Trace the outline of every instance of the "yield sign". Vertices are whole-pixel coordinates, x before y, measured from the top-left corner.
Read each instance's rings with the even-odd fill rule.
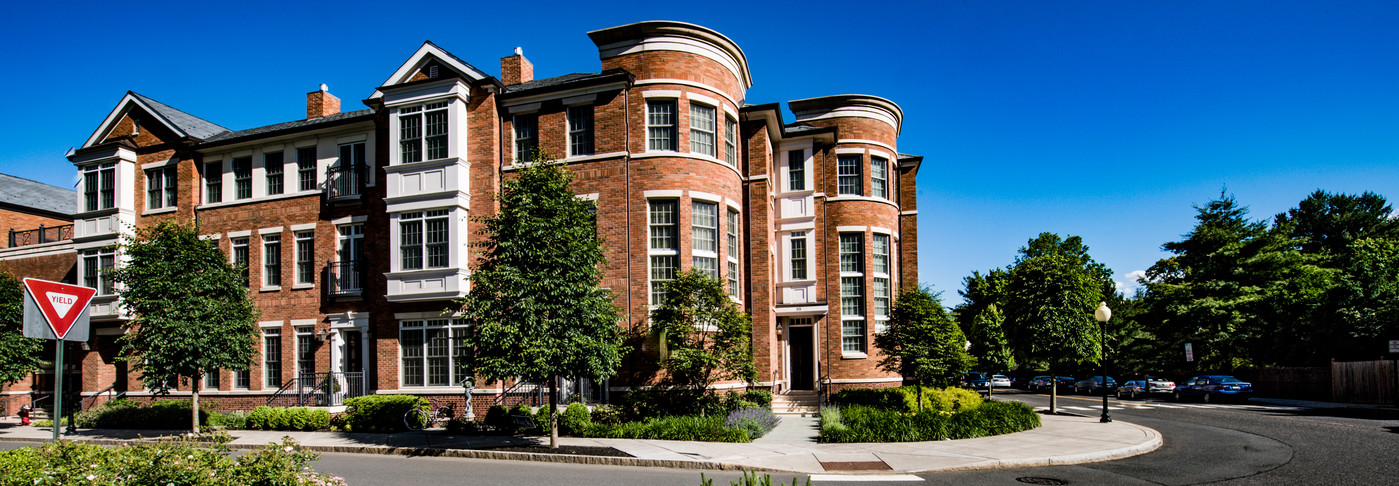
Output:
[[[36,279],[26,278],[23,282],[33,301],[37,305],[43,316],[58,339],[63,339],[80,315],[82,315],[92,298],[96,293],[96,289]]]

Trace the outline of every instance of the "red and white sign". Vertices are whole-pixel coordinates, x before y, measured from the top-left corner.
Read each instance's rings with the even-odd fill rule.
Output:
[[[85,311],[92,298],[96,293],[96,289],[36,279],[26,278],[23,282],[30,295],[58,339],[63,339],[77,320]]]

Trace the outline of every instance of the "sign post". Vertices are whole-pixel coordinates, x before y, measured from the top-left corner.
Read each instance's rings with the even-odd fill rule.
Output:
[[[1193,362],[1194,360],[1192,345],[1191,343],[1185,343],[1184,347],[1185,349],[1185,356],[1187,362]]]
[[[25,288],[23,336],[33,338],[56,340],[55,380],[53,440],[58,440],[62,419],[65,365],[64,354],[67,341],[88,341],[90,327],[89,304],[97,289],[35,279],[27,278],[23,280]]]

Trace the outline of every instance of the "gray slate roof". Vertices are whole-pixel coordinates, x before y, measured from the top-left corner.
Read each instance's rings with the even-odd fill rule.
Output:
[[[540,88],[556,86],[568,83],[602,76],[602,74],[594,73],[572,73],[564,75],[550,78],[538,79],[523,83],[507,86],[506,91],[511,93],[516,92]]]
[[[76,191],[62,188],[26,179],[0,173],[0,203],[7,204],[67,215],[74,215],[76,208]]]
[[[260,135],[285,130],[312,126],[372,114],[371,108],[349,112],[345,112],[318,118],[291,121],[277,124],[237,131],[227,131],[205,139],[205,143],[215,142]]]
[[[131,95],[149,106],[156,111],[155,115],[159,116],[188,135],[200,139],[207,139],[217,134],[230,131],[228,129],[213,123],[189,114],[147,97],[131,91]]]

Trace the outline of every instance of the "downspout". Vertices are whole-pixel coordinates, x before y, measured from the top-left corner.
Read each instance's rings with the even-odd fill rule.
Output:
[[[830,381],[830,364],[831,360],[829,351],[830,347],[829,331],[822,332],[823,363],[825,367],[826,380]],[[830,230],[829,223],[829,216],[828,197],[823,196],[822,214],[823,240],[828,243]],[[827,265],[825,279],[827,289],[826,300],[828,307],[824,325],[819,329],[824,330],[831,326],[829,304],[832,300],[831,295],[832,278],[829,274],[829,267]],[[822,157],[822,162],[819,166],[820,176],[823,186],[825,182],[826,157]],[[829,262],[829,244],[822,244],[822,262]],[[821,402],[824,406],[824,397],[829,396],[830,391],[825,387],[820,387]],[[818,146],[813,142],[813,157],[814,159]],[[839,294],[834,301],[839,305]],[[838,271],[836,281],[840,280]],[[826,191],[822,190],[824,196]],[[837,236],[837,245],[839,240]]]
[[[631,230],[632,212],[632,181],[630,177],[630,164],[631,160],[630,143],[630,114],[629,93],[630,87],[623,90],[624,104],[624,173],[626,191],[625,214],[625,224],[626,230],[625,234],[627,262],[627,319],[629,332],[633,329],[632,309],[633,305],[633,262]]]

